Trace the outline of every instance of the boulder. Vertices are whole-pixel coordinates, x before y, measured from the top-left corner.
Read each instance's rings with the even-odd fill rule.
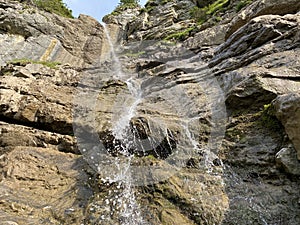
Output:
[[[282,148],[276,155],[276,162],[277,162],[279,166],[283,167],[283,168],[286,172],[290,174],[299,176],[300,174],[300,162],[297,158],[295,149],[291,148]]]
[[[300,159],[300,136],[299,138],[300,130],[300,94],[298,93],[289,93],[287,94],[281,95],[276,98],[273,103],[273,104],[275,108],[275,114],[277,117],[281,122],[282,123],[289,138],[293,144],[297,152],[297,157],[299,161]]]

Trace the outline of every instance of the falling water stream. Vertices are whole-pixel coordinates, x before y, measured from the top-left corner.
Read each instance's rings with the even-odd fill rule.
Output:
[[[132,178],[133,174],[131,174],[130,167],[131,162],[133,155],[130,155],[129,150],[130,146],[132,145],[131,141],[127,139],[126,135],[130,125],[130,120],[134,116],[136,112],[136,108],[141,100],[141,90],[139,84],[135,83],[131,77],[127,77],[122,71],[121,63],[115,51],[111,36],[105,24],[104,25],[104,32],[108,43],[110,48],[110,53],[112,57],[113,65],[113,72],[114,74],[113,79],[120,80],[126,83],[131,96],[134,99],[131,104],[127,105],[122,108],[122,114],[120,115],[118,120],[114,122],[112,129],[112,133],[115,138],[123,141],[120,152],[124,157],[120,160],[116,160],[116,162],[118,170],[117,174],[113,174],[113,177],[109,177],[105,178],[105,182],[113,183],[118,182],[118,188],[122,188],[122,192],[117,201],[121,204],[120,209],[120,225],[138,225],[145,224],[141,215],[138,204],[136,200],[135,194],[133,190]],[[110,198],[105,201],[110,201]]]
[[[120,225],[139,225],[148,224],[142,216],[144,212],[139,205],[137,199],[135,186],[142,180],[146,178],[141,171],[144,168],[137,166],[132,166],[135,160],[133,152],[139,152],[143,151],[141,155],[147,156],[146,150],[155,150],[160,144],[164,151],[172,152],[172,156],[167,155],[163,163],[163,173],[161,173],[161,167],[157,168],[152,168],[146,170],[153,177],[158,177],[156,181],[167,179],[179,169],[185,166],[187,160],[203,151],[199,146],[196,135],[189,129],[199,122],[200,117],[197,112],[199,106],[191,100],[189,96],[181,86],[176,84],[176,80],[165,80],[158,77],[154,78],[150,76],[145,78],[140,77],[136,74],[132,74],[123,72],[121,61],[117,53],[108,28],[104,25],[104,31],[107,43],[109,47],[107,62],[112,66],[109,76],[110,79],[124,83],[127,87],[128,93],[123,96],[118,96],[123,100],[115,102],[116,108],[111,123],[112,124],[111,131],[113,138],[113,144],[118,153],[117,157],[111,157],[108,161],[108,172],[101,178],[102,182],[110,187],[107,195],[104,199],[104,205],[107,206],[100,218],[104,225],[109,217],[118,219]],[[179,140],[175,148],[171,142],[172,135],[163,120],[152,115],[151,118],[158,127],[149,123],[149,130],[156,135],[154,139],[149,137],[137,144],[140,140],[135,140],[138,138],[134,132],[138,132],[133,124],[131,123],[134,118],[140,116],[138,112],[138,108],[141,104],[148,110],[156,111],[159,106],[155,104],[151,105],[151,99],[157,99],[161,94],[163,95],[165,111],[161,111],[167,115],[173,115],[179,118],[175,125],[180,128]],[[210,164],[216,156],[208,148],[204,155],[204,165],[210,173]],[[190,61],[183,59],[177,59],[168,61],[178,66],[181,62],[185,66],[189,66]],[[179,75],[178,79],[190,79],[191,73],[189,73],[182,78]],[[98,165],[98,171],[100,175],[105,169]],[[86,155],[90,159],[95,157]],[[164,149],[165,145],[169,150]]]

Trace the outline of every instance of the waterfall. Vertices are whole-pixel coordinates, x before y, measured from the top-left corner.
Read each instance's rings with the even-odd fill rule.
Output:
[[[140,85],[134,82],[134,80],[130,77],[126,76],[126,74],[122,72],[122,68],[121,63],[115,51],[113,41],[105,23],[103,26],[105,35],[110,48],[110,52],[113,62],[113,71],[114,75],[113,78],[125,82],[127,86],[131,96],[133,99],[132,103],[126,106],[122,107],[122,112],[117,121],[113,121],[112,134],[117,139],[122,140],[123,143],[121,147],[120,153],[126,156],[119,160],[120,159],[115,160],[116,167],[118,168],[117,174],[113,174],[112,177],[108,177],[103,179],[105,182],[114,183],[118,183],[117,189],[122,189],[122,192],[118,195],[117,204],[115,199],[105,199],[108,204],[111,200],[116,208],[113,210],[119,210],[119,220],[121,225],[138,225],[145,224],[141,215],[138,203],[137,203],[132,183],[132,176],[130,168],[131,162],[133,155],[130,155],[128,150],[131,144],[132,145],[131,141],[126,138],[127,132],[129,128],[131,118],[134,117],[136,108],[141,100],[141,96]]]
[[[122,74],[121,63],[119,59],[116,54],[115,50],[114,49],[114,45],[112,41],[111,37],[106,25],[104,24],[103,23],[104,32],[107,42],[109,46],[109,52],[111,55],[113,62],[114,67],[116,74],[115,78],[118,79],[122,78]]]
[[[93,73],[83,78],[82,87],[76,97],[74,114],[75,120],[79,125],[75,132],[79,144],[80,150],[90,165],[100,176],[100,197],[92,203],[90,209],[100,213],[95,220],[101,224],[112,224],[111,221],[119,221],[119,225],[137,225],[148,224],[147,220],[152,214],[147,207],[137,204],[144,201],[143,195],[138,195],[137,186],[153,185],[168,179],[190,164],[202,170],[213,174],[212,161],[218,157],[211,149],[217,149],[216,139],[222,134],[222,123],[224,107],[218,107],[219,103],[215,99],[220,96],[217,82],[213,83],[210,75],[209,80],[205,80],[205,74],[211,74],[207,67],[203,66],[204,62],[195,62],[196,58],[190,57],[193,53],[181,49],[179,54],[165,50],[160,52],[160,48],[168,48],[168,46],[158,45],[154,43],[143,43],[141,47],[122,46],[122,49],[115,49],[114,41],[109,32],[109,27],[104,26],[104,46],[108,57],[101,56],[105,61],[100,61],[100,66],[94,67]],[[134,67],[138,62],[145,63],[153,61],[158,65],[158,71],[143,74],[143,71],[136,72]],[[148,53],[147,58],[140,58],[136,61],[122,61],[128,52],[135,51]],[[208,145],[199,145],[200,131],[209,135]],[[201,117],[211,118],[206,125],[199,130]],[[173,57],[160,58],[162,54],[169,54]],[[174,73],[178,70],[184,70],[184,73]],[[98,127],[97,120],[102,120]],[[192,69],[197,67],[198,71]],[[210,106],[207,102],[212,102]],[[188,81],[189,85],[185,86]]]

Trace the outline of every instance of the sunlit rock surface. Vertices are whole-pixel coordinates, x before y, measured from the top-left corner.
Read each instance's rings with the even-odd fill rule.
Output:
[[[151,225],[214,224],[287,224],[296,225],[300,224],[299,165],[299,58],[300,36],[299,2],[294,0],[284,1],[279,0],[253,1],[237,12],[236,7],[240,1],[230,1],[218,15],[222,19],[210,18],[201,25],[192,18],[189,10],[195,6],[209,6],[199,1],[149,1],[144,9],[130,9],[117,15],[111,15],[105,18],[110,38],[110,44],[102,26],[91,17],[82,15],[77,19],[68,19],[12,1],[0,0],[0,65],[0,162],[1,166],[0,181],[1,196],[0,203],[0,224],[83,224],[124,225],[147,224]],[[196,26],[187,32],[183,42],[170,37],[171,43],[150,39],[163,39]],[[54,66],[43,61],[55,61],[61,64]]]

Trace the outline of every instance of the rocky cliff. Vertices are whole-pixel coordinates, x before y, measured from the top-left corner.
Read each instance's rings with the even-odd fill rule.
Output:
[[[0,208],[0,224],[158,224],[174,225],[191,224],[283,224],[299,225],[300,221],[300,91],[300,13],[300,4],[299,0],[232,1],[222,0],[212,1],[174,1],[149,0],[144,8],[127,8],[104,17],[106,28],[90,16],[80,15],[78,19],[66,18],[39,9],[25,3],[7,0],[0,0],[0,66],[0,187],[1,191]]]

